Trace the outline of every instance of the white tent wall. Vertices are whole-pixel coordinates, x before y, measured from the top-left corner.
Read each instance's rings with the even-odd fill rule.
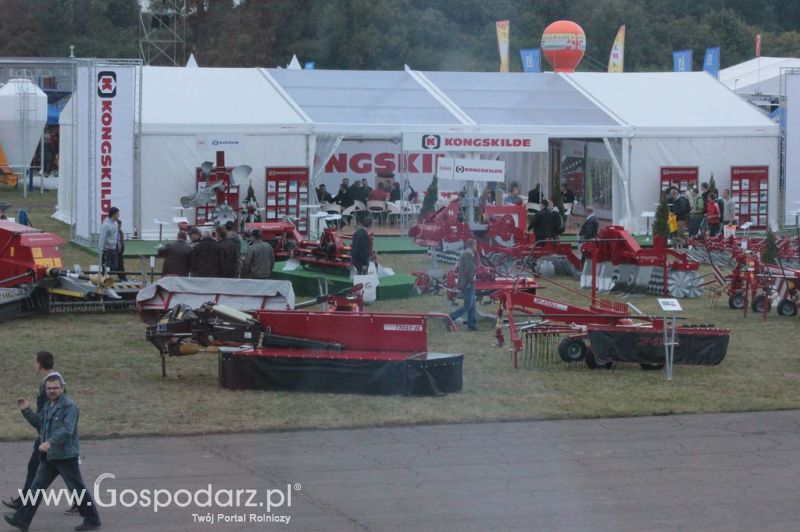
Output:
[[[57,195],[57,207],[55,213],[51,216],[55,219],[70,225],[74,220],[73,193],[74,179],[73,166],[75,162],[73,153],[74,145],[73,141],[75,130],[73,123],[73,100],[71,97],[60,113],[59,122],[59,183]]]
[[[665,166],[699,166],[699,182],[708,181],[713,173],[717,187],[720,191],[730,187],[731,166],[742,166],[765,165],[769,168],[768,215],[770,221],[778,219],[779,154],[777,137],[762,137],[752,137],[646,138],[630,138],[630,169],[632,216],[630,230],[642,234],[646,229],[646,220],[640,216],[643,211],[655,211],[660,196],[660,167]],[[617,189],[615,185],[615,220],[617,213]],[[629,157],[624,152],[623,158]]]
[[[215,161],[215,150],[198,147],[196,135],[173,135],[147,134],[141,138],[142,218],[141,237],[146,240],[158,239],[160,229],[153,219],[170,222],[173,216],[178,216],[179,212],[175,207],[180,206],[180,197],[196,192],[195,180],[196,168],[204,161]],[[264,207],[265,189],[265,166],[308,166],[308,147],[306,135],[246,135],[242,148],[225,151],[225,166],[249,165],[254,167],[250,177],[260,206]],[[171,238],[176,229],[173,224],[164,226],[164,238]],[[248,182],[240,183],[240,199],[244,200]],[[190,220],[194,220],[194,213],[188,209],[183,212]]]

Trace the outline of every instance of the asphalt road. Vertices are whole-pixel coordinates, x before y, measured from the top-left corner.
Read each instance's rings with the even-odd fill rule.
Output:
[[[100,482],[100,504],[108,505],[116,491],[118,506],[100,508],[105,530],[140,531],[203,530],[293,530],[348,531],[453,530],[601,531],[718,530],[796,531],[800,529],[800,411],[659,417],[648,418],[477,424],[183,437],[125,438],[82,442],[83,477],[91,484],[102,472],[116,475]],[[29,443],[4,443],[0,445],[0,496],[12,494],[23,478]],[[30,530],[69,530],[81,519],[62,515],[63,505],[40,508]],[[207,490],[211,483],[212,508],[206,507],[208,497],[201,492],[188,508],[174,504],[154,511],[153,504],[142,507],[147,490],[161,489],[161,503],[169,495],[183,505],[195,490]],[[289,517],[289,523],[259,522],[263,515]],[[249,502],[250,492],[240,491],[239,507],[229,490],[257,490]],[[213,523],[198,520],[212,514]]]

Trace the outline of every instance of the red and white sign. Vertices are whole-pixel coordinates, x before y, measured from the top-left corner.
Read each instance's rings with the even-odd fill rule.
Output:
[[[438,158],[438,164],[437,175],[439,179],[446,180],[498,182],[503,182],[505,179],[505,161],[473,159],[462,159],[446,157]]]
[[[699,178],[699,167],[660,167],[660,178],[662,190],[666,190],[670,187],[675,187],[682,192],[686,191],[689,187],[693,187],[697,186]]]
[[[120,208],[123,232],[134,232],[134,143],[135,95],[135,66],[106,65],[79,69],[78,82],[79,103],[88,102],[86,109],[93,108],[93,112],[81,113],[78,117],[78,136],[85,134],[91,139],[86,150],[79,147],[78,189],[76,212],[88,214],[78,216],[76,228],[77,236],[87,238],[99,232],[99,226],[112,206]],[[79,162],[85,156],[88,162],[85,166]],[[89,127],[90,120],[95,123]]]
[[[403,151],[408,152],[542,152],[548,152],[548,137],[544,135],[506,135],[491,135],[475,133],[432,133],[428,134],[416,133],[404,133],[403,138]]]

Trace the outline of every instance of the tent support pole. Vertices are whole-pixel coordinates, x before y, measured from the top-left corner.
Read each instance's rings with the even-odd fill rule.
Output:
[[[630,229],[632,222],[630,199],[630,181],[627,173],[621,164],[608,139],[609,138],[603,137],[603,142],[614,166],[618,173],[621,183],[621,188],[623,192],[623,225],[626,229]],[[624,139],[623,140],[623,144],[625,144]],[[623,152],[625,151],[623,145]]]

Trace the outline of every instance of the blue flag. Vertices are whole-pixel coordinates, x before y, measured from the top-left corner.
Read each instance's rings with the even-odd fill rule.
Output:
[[[524,72],[532,72],[536,73],[541,72],[541,48],[535,48],[533,49],[521,49],[520,51],[523,69]]]
[[[692,72],[692,50],[673,51],[673,72]]]
[[[704,61],[703,70],[707,72],[717,79],[719,78],[720,60],[720,47],[712,47],[706,49]]]
[[[306,62],[304,65],[304,69],[308,70],[312,70],[315,69],[316,63],[314,62]]]

